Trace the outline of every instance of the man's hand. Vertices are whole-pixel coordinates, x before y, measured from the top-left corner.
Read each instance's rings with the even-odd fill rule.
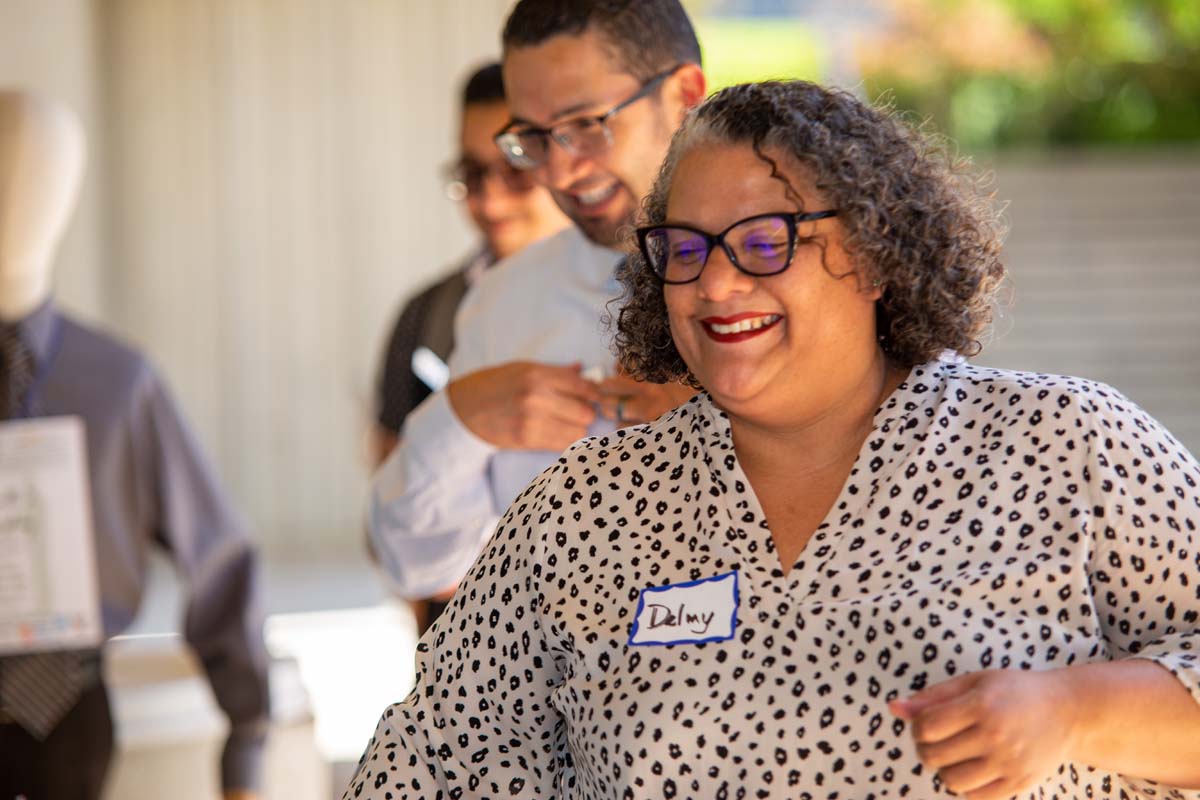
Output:
[[[580,365],[554,366],[529,362],[513,362],[469,373],[451,382],[447,387],[448,397],[455,414],[472,433],[501,449],[561,451],[585,435],[596,416],[595,406],[603,397],[596,385],[582,377]]]
[[[899,717],[910,722],[920,761],[937,772],[947,789],[973,800],[1006,800],[1041,782],[1068,759],[1078,733],[1074,699],[1067,670],[1043,671],[991,670],[959,676],[928,688],[908,698],[893,700],[888,707]]]
[[[604,397],[600,404],[602,416],[616,421],[620,426],[649,422],[690,399],[697,392],[693,388],[679,383],[657,384],[637,381],[622,373],[602,381],[597,385]]]

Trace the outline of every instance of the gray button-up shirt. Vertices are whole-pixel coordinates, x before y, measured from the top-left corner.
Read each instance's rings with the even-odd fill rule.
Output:
[[[268,716],[268,659],[262,635],[262,616],[255,551],[246,534],[246,526],[229,501],[159,377],[142,355],[109,337],[65,317],[48,301],[19,324],[23,337],[34,353],[37,375],[32,406],[43,416],[76,415],[85,420],[103,626],[107,637],[125,630],[136,615],[145,585],[148,550],[155,543],[167,549],[186,584],[186,615],[184,634],[208,674],[216,699],[232,723],[222,760],[222,783],[225,788],[258,788]]]

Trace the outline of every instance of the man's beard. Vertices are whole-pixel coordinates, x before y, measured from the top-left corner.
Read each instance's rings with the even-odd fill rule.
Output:
[[[615,249],[624,249],[627,237],[631,235],[637,216],[637,202],[630,202],[628,211],[619,220],[612,220],[607,217],[581,217],[573,203],[558,203],[560,208],[583,233],[591,241],[599,246]],[[628,190],[622,188],[618,191],[629,197]]]
[[[626,236],[632,229],[634,221],[634,214],[630,213],[627,218],[615,223],[608,220],[595,219],[579,220],[573,220],[589,240],[598,245],[613,249],[622,249]]]

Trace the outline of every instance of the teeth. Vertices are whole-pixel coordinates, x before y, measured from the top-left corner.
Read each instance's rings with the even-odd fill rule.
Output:
[[[729,324],[720,324],[714,323],[709,326],[715,333],[726,335],[761,329],[763,327],[774,323],[780,319],[780,315],[765,315],[767,316],[748,318]]]
[[[611,185],[589,191],[576,193],[575,197],[583,205],[594,205],[606,200],[614,194],[617,189],[617,185]]]

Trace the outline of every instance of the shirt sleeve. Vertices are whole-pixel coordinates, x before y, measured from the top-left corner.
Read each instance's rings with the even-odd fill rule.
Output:
[[[545,553],[544,537],[535,529],[550,509],[549,470],[513,503],[452,602],[417,646],[417,684],[406,700],[386,708],[343,799],[382,800],[561,796],[562,783],[571,779],[564,720],[551,705],[551,695],[562,682],[563,651],[543,620],[545,599],[540,580]]]
[[[496,448],[473,435],[455,415],[443,390],[430,396],[407,420],[401,440],[371,480],[368,518],[370,533],[379,560],[398,595],[414,599],[428,597],[457,583],[467,571],[500,518],[489,480],[489,461]]]
[[[167,548],[186,585],[185,637],[196,653],[210,681],[217,702],[228,717],[231,727],[221,760],[222,786],[226,789],[260,787],[263,750],[269,721],[268,655],[264,643],[259,579],[255,551],[246,534],[246,525],[230,505],[211,468],[164,387],[154,379],[147,398],[147,414],[156,488],[157,536]]]
[[[1092,525],[1093,550],[1088,574],[1100,625],[1113,658],[1146,658],[1164,666],[1200,703],[1200,492],[1200,468],[1193,456],[1152,417],[1113,390],[1105,387],[1089,400],[1092,412],[1087,474],[1093,499]],[[1200,800],[1200,790],[1159,789],[1151,795]],[[1127,777],[1136,789],[1153,783]]]

